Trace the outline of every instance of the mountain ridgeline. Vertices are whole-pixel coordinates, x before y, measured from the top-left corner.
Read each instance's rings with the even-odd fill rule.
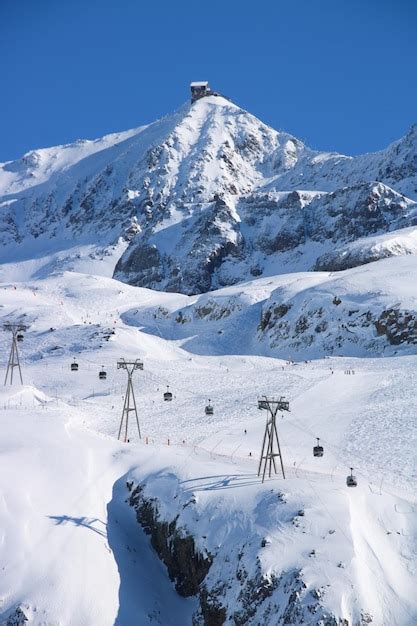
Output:
[[[417,253],[417,241],[413,228],[417,223],[417,125],[412,126],[405,136],[380,152],[353,157],[312,150],[288,133],[276,131],[223,97],[208,96],[180,108],[177,112],[147,126],[94,140],[30,152],[17,161],[0,164],[0,223],[1,263],[60,253],[58,259],[45,261],[43,272],[72,268],[74,245],[87,246],[88,254],[96,258],[115,255],[111,271],[121,281],[158,290],[197,294],[258,277],[299,271],[342,270],[391,256]]]

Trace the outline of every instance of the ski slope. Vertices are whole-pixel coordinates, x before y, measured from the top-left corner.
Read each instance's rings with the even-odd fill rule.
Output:
[[[169,521],[177,517],[195,537],[198,546],[217,555],[209,575],[227,582],[232,576],[233,555],[248,542],[247,567],[258,559],[264,575],[301,570],[308,589],[320,589],[322,610],[357,626],[365,614],[372,616],[372,626],[414,626],[417,622],[417,601],[414,592],[417,569],[417,439],[415,381],[417,355],[376,358],[335,357],[295,362],[262,356],[256,344],[232,345],[219,356],[216,346],[217,328],[203,337],[196,352],[177,324],[164,325],[155,311],[175,312],[193,304],[199,298],[132,287],[103,276],[66,272],[41,279],[0,283],[0,322],[13,318],[29,325],[21,350],[24,382],[0,389],[0,527],[0,619],[4,624],[19,605],[32,625],[134,626],[138,625],[191,626],[197,599],[179,597],[127,502],[126,481],[146,482],[146,493],[158,500],[163,518]],[[264,394],[287,397],[291,409],[278,423],[287,480],[278,475],[262,484],[256,475],[266,415],[257,409],[257,397]],[[140,442],[132,419],[128,444],[116,440],[126,384],[126,373],[115,366],[119,358],[143,360],[145,370],[135,372],[134,379],[142,436]],[[248,302],[268,297],[277,286],[273,279],[243,289]],[[6,364],[10,338],[5,332],[0,333],[2,370]],[[225,596],[230,612],[239,605],[236,589],[230,588]],[[359,482],[357,489],[348,489],[344,481],[352,465]],[[319,436],[326,452],[322,459],[314,458],[311,450]],[[206,416],[203,410],[209,397],[214,405],[214,416]],[[162,400],[167,384],[175,396],[171,404]],[[79,363],[79,372],[69,371],[73,357]],[[103,365],[108,375],[104,382],[97,377]],[[25,270],[17,266],[14,276],[22,278]],[[183,507],[193,497],[195,508]],[[319,625],[320,614],[309,622]],[[262,623],[256,615],[251,624]]]

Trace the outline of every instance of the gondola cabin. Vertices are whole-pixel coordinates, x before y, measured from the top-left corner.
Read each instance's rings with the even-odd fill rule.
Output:
[[[17,341],[19,342],[23,342],[24,338],[24,335],[22,333],[18,333],[16,336]]]
[[[323,446],[320,445],[320,440],[321,439],[317,438],[317,445],[313,447],[313,456],[316,457],[323,457],[324,453],[324,449]]]
[[[104,365],[99,373],[99,379],[102,380],[106,380],[107,376],[107,374],[105,370],[104,369]]]
[[[73,363],[71,363],[71,371],[78,371],[78,367],[79,367],[77,362],[75,360],[75,358]]]
[[[353,468],[349,468],[351,469],[351,474],[347,476],[346,481],[347,486],[350,487],[356,487],[358,483],[357,484],[357,480],[356,476],[353,475]]]
[[[169,390],[169,386],[167,386],[167,390],[163,395],[164,401],[172,401],[173,397],[172,393]]]
[[[205,408],[205,414],[208,415],[213,415],[214,413],[214,409],[213,405],[212,405],[210,400],[209,399],[208,403]]]

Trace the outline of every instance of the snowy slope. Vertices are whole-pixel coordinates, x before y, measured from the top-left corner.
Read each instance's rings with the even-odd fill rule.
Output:
[[[184,626],[203,623],[201,595],[182,598],[176,593],[165,568],[135,518],[138,502],[127,503],[137,485],[143,489],[143,498],[155,505],[160,521],[174,522],[183,536],[193,535],[199,554],[212,554],[213,562],[202,584],[207,603],[218,603],[236,623],[256,625],[282,623],[337,624],[345,618],[349,625],[413,626],[417,618],[417,606],[413,592],[417,563],[416,490],[415,355],[381,359],[331,358],[294,364],[254,354],[264,347],[245,338],[245,326],[239,322],[241,337],[218,357],[217,315],[194,324],[193,333],[202,337],[199,356],[181,333],[188,324],[169,321],[173,313],[203,304],[202,297],[160,293],[124,285],[111,279],[68,272],[40,280],[1,285],[1,319],[23,319],[29,327],[21,348],[25,386],[4,387],[0,397],[0,417],[2,425],[1,486],[1,617],[4,621],[20,607],[32,625],[154,624]],[[412,259],[390,259],[339,275],[339,291],[344,307],[348,285],[352,300],[363,298],[365,270],[382,303],[393,295],[394,281],[383,283],[383,276],[397,276],[396,297],[411,309],[416,295],[408,280]],[[266,415],[257,409],[258,394],[287,395],[292,411],[278,420],[287,480],[278,477],[262,485],[255,474]],[[284,288],[287,300],[301,297],[332,279],[325,273],[264,279],[218,294],[219,300],[234,297],[238,308],[272,301]],[[129,445],[115,441],[126,382],[124,372],[115,368],[119,357],[143,359],[144,369],[134,375],[143,440],[139,442],[132,421]],[[358,489],[349,490],[343,482],[352,464],[359,481]],[[324,459],[313,459],[312,448],[318,435],[326,448]],[[5,366],[9,336],[1,332],[1,367]],[[165,403],[161,396],[168,383],[175,394],[173,403]],[[204,407],[209,397],[214,404],[214,416],[205,416]],[[69,365],[75,355],[81,369],[71,373]],[[202,323],[214,327],[210,336],[197,328]],[[106,382],[97,378],[103,364],[108,373]],[[146,318],[146,332],[139,330]]]
[[[417,255],[417,232],[416,227],[393,230],[394,231],[381,235],[366,237],[347,244],[342,247],[325,254],[317,259],[315,269],[320,270],[340,271],[341,270],[361,265],[387,257],[396,256]]]
[[[127,321],[166,338],[180,337],[187,349],[198,354],[208,354],[214,349],[217,354],[244,354],[250,352],[288,359],[308,359],[336,355],[366,356],[373,355],[415,354],[417,344],[417,295],[415,287],[417,272],[416,257],[412,255],[404,258],[392,258],[341,272],[296,273],[254,280],[185,299],[177,309],[164,306],[137,307],[123,316]]]

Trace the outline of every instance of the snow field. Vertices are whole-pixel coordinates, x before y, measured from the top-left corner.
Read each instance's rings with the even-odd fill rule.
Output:
[[[266,573],[301,567],[306,584],[327,590],[322,599],[328,610],[356,621],[362,609],[370,612],[378,626],[411,626],[416,623],[417,603],[412,593],[417,567],[416,481],[417,475],[416,442],[415,356],[380,359],[336,358],[294,363],[251,354],[215,356],[214,336],[206,338],[199,355],[187,351],[187,343],[181,336],[164,339],[164,326],[146,312],[161,306],[174,311],[190,302],[190,298],[130,287],[106,278],[66,273],[33,283],[0,286],[2,319],[25,319],[30,327],[20,347],[25,384],[0,389],[1,450],[0,461],[2,538],[0,553],[4,569],[0,585],[0,615],[3,619],[19,603],[36,624],[167,624],[190,624],[195,601],[179,599],[125,501],[127,480],[146,481],[149,494],[160,498],[167,519],[174,519],[183,500],[195,495],[197,512],[185,520],[204,548],[223,551],[250,539]],[[292,410],[277,420],[287,478],[275,477],[262,485],[256,475],[266,413],[257,409],[258,395],[286,395]],[[133,375],[143,438],[139,443],[133,419],[130,424],[130,445],[116,441],[127,374],[115,368],[119,357],[143,359],[145,369]],[[344,482],[351,464],[360,484],[350,491]],[[320,437],[326,452],[322,459],[312,458],[315,437]],[[0,333],[1,365],[5,366],[9,336]],[[167,383],[175,396],[171,404],[162,400]],[[206,416],[203,409],[209,397],[214,405],[214,416]],[[140,329],[141,309],[146,316],[148,333]],[[103,364],[108,374],[106,382],[97,378]],[[79,372],[69,371],[74,356],[79,364]],[[262,537],[268,538],[265,548],[259,548]]]

